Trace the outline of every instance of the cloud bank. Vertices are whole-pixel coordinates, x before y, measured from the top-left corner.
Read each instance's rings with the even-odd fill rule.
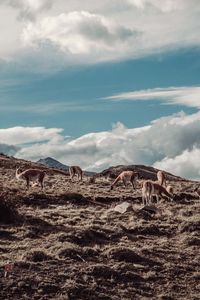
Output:
[[[200,151],[199,147],[194,146],[194,148],[190,150],[186,150],[181,153],[181,154],[176,156],[173,158],[165,158],[161,161],[154,164],[155,167],[159,169],[171,170],[175,174],[179,174],[183,177],[188,178],[200,180],[200,171],[199,167],[200,159],[199,160],[200,155]]]
[[[62,130],[57,128],[28,128],[18,127],[7,129],[8,130],[0,133],[0,137],[6,143],[22,147],[14,153],[18,157],[26,159],[38,160],[40,158],[50,156],[55,158],[66,164],[79,164],[85,169],[99,171],[112,165],[125,164],[138,164],[151,165],[168,171],[175,174],[189,178],[200,179],[200,174],[198,166],[200,162],[200,112],[188,115],[182,112],[181,113],[155,120],[147,126],[139,128],[126,128],[123,124],[118,123],[113,127],[111,131],[107,131],[87,134],[75,139],[64,136]],[[21,135],[22,130],[24,130],[24,135]]]
[[[6,144],[0,143],[0,153],[6,154],[12,156],[16,154],[19,150],[20,148],[16,146]]]
[[[18,145],[30,143],[41,142],[52,140],[50,141],[59,140],[60,140],[63,129],[57,128],[49,128],[47,129],[43,127],[28,127],[16,126],[18,127],[14,127],[5,129],[0,129],[0,139],[2,143],[9,144]]]
[[[19,19],[29,19],[33,20],[37,14],[43,11],[46,11],[51,8],[53,0],[1,0],[1,4],[7,5],[19,11]]]
[[[123,26],[118,25],[106,18],[100,15],[92,14],[86,11],[75,11],[67,14],[63,13],[57,16],[43,18],[41,21],[34,23],[29,22],[23,32],[22,38],[26,46],[35,46],[40,47],[46,43],[56,47],[64,53],[79,54],[90,54],[96,52],[98,53],[103,51],[108,52],[116,50],[118,52],[123,50],[126,43],[130,38],[135,38],[137,32]]]
[[[0,50],[0,59],[14,60],[20,63],[24,66],[32,61],[32,67],[35,65],[36,61],[40,62],[40,70],[53,60],[55,65],[63,66],[77,64],[88,64],[112,60],[131,59],[158,53],[167,52],[171,50],[183,49],[200,46],[200,38],[199,33],[200,25],[199,20],[200,4],[198,0],[168,0],[164,1],[156,0],[127,0],[123,1],[119,0],[105,0],[99,1],[83,0],[60,0],[56,1],[46,0],[4,0],[0,2],[0,40],[2,47]],[[6,35],[4,28],[7,28]]]

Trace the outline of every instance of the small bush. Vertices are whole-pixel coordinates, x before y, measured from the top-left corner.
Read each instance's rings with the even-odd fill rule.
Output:
[[[19,217],[18,212],[15,205],[11,199],[9,199],[9,196],[4,194],[1,194],[0,197],[0,223],[4,223],[8,224],[13,223],[17,221]]]
[[[38,262],[47,261],[53,258],[50,258],[52,257],[48,255],[43,251],[39,250],[35,250],[33,251],[32,251],[26,254],[26,259],[27,261]]]

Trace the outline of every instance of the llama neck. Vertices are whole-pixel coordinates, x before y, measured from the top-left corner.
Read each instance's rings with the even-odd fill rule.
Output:
[[[20,180],[21,179],[21,175],[22,174],[18,173],[18,168],[16,168],[16,176],[17,180]]]

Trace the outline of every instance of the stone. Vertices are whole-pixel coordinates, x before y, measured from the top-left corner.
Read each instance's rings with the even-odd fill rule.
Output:
[[[132,205],[129,203],[125,201],[126,202],[123,202],[120,204],[116,206],[115,206],[113,210],[117,212],[122,213],[122,214],[132,209]]]

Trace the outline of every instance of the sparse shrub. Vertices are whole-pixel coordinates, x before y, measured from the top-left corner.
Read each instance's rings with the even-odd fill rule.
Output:
[[[83,195],[79,193],[73,192],[72,193],[68,192],[69,193],[65,193],[61,195],[61,197],[64,201],[68,201],[76,205],[84,205],[84,206],[88,204],[88,202],[87,198],[83,196]]]
[[[183,223],[180,229],[181,234],[182,233],[185,232],[189,232],[189,233],[197,231],[198,233],[200,229],[200,221],[198,220],[192,220],[194,221],[190,221]]]
[[[88,269],[89,272],[94,276],[98,278],[99,277],[108,278],[106,279],[110,278],[115,277],[118,275],[118,272],[109,266],[108,266],[104,264],[97,264],[93,266],[91,268],[91,265]]]
[[[84,247],[82,251],[83,251],[84,257],[89,257],[89,258],[93,257],[97,257],[98,256],[100,252],[97,250],[93,248],[88,247]]]
[[[104,256],[105,255],[108,257],[118,261],[123,261],[129,263],[143,264],[146,265],[158,264],[158,263],[136,253],[136,252],[129,248],[125,247],[113,247],[104,252]]]
[[[187,238],[186,242],[188,246],[200,246],[200,238],[196,237],[190,237],[192,238]]]
[[[68,258],[77,259],[77,255],[80,255],[81,253],[80,249],[75,244],[67,242],[65,242],[62,247],[58,251],[58,256],[61,258]]]
[[[39,262],[46,261],[51,259],[51,256],[47,255],[44,251],[39,250],[36,250],[32,251],[26,254],[26,260],[34,262]]]
[[[10,198],[9,200],[9,195],[3,194],[3,192],[0,196],[0,223],[5,223],[7,224],[16,222],[19,218],[18,212],[16,206],[16,205]]]

